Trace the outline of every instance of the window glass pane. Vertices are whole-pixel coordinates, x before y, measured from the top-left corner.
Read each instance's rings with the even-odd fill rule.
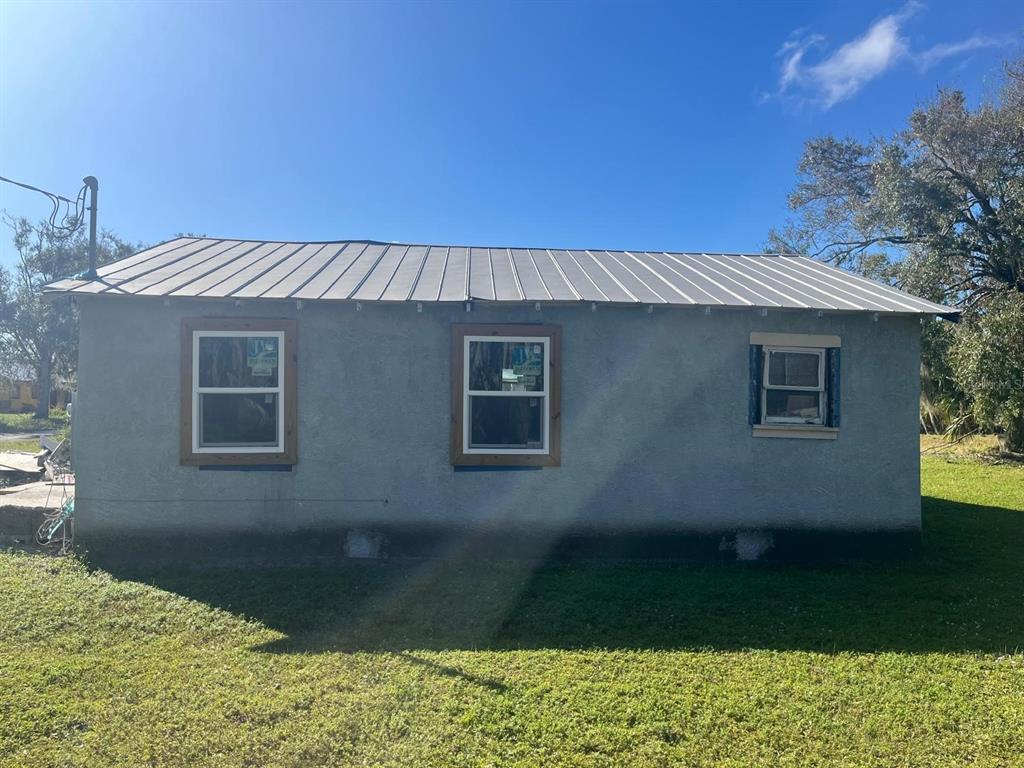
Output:
[[[815,387],[819,386],[819,355],[815,353],[804,353],[769,351],[769,370],[768,375],[770,384],[782,386]]]
[[[766,417],[773,418],[789,418],[810,421],[820,421],[820,393],[816,392],[770,389],[766,393]]]
[[[201,336],[199,340],[199,387],[278,387],[279,367],[279,339],[275,337],[254,336],[241,337]]]
[[[199,393],[199,443],[200,447],[225,446],[237,447],[248,446],[276,446],[278,442],[278,393],[225,394]]]
[[[543,448],[542,422],[544,409],[544,399],[535,397],[503,397],[471,396],[470,401],[470,448]]]
[[[539,340],[535,342],[513,342],[471,341],[469,345],[469,389],[483,391],[544,391],[544,344]]]

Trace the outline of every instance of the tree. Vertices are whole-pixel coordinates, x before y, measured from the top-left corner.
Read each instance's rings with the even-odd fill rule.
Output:
[[[52,381],[55,375],[73,379],[77,356],[77,312],[69,300],[52,301],[43,298],[42,288],[48,283],[81,273],[88,268],[88,238],[83,229],[66,238],[58,237],[46,223],[32,225],[26,218],[4,217],[13,234],[13,242],[20,260],[12,271],[0,266],[0,355],[8,364],[26,367],[35,371],[39,387],[39,398],[35,415],[43,417],[48,414]],[[139,249],[104,230],[97,239],[97,263],[101,264],[124,257]]]
[[[1020,451],[1024,443],[1024,295],[1007,292],[988,301],[983,312],[970,316],[956,333],[957,338],[950,351],[954,379],[957,385],[970,394],[972,413],[981,425],[998,425],[1002,430],[1001,439],[1006,450]]]
[[[971,112],[961,91],[943,90],[932,103],[911,113],[906,131],[866,143],[849,138],[821,137],[807,142],[799,168],[800,179],[788,202],[801,218],[769,237],[774,249],[814,256],[838,264],[859,268],[864,258],[897,255],[914,248],[942,275],[947,296],[970,303],[1005,287],[1024,293],[1024,94],[1024,60],[1007,69],[1007,82],[1000,101],[983,105]]]
[[[932,300],[960,305],[965,319],[957,330],[927,328],[923,336],[924,391],[958,412],[952,422],[962,425],[969,414],[980,426],[1002,430],[1013,450],[1024,450],[1023,403],[1006,390],[984,384],[1008,373],[999,355],[1011,353],[1012,347],[990,346],[984,355],[978,345],[996,327],[1008,332],[1024,328],[1021,299],[1024,295],[1024,59],[1008,66],[1000,96],[971,109],[962,91],[941,90],[932,102],[912,112],[904,131],[868,142],[824,136],[807,142],[800,164],[798,183],[788,202],[798,217],[770,235],[768,248],[782,252],[801,253],[880,278]],[[1000,407],[991,398],[1003,397]]]

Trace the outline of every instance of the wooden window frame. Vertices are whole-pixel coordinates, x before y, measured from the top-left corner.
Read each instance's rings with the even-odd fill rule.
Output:
[[[260,318],[183,318],[181,337],[181,372],[180,463],[187,466],[260,465],[297,464],[297,324],[295,320]],[[212,452],[195,450],[194,437],[194,340],[197,332],[227,332],[256,335],[270,333],[281,334],[283,339],[279,385],[282,389],[281,397],[283,414],[282,427],[282,450],[260,450]]]
[[[451,463],[455,466],[522,466],[553,467],[560,466],[561,334],[560,325],[504,324],[453,324],[452,329],[451,370]],[[466,389],[465,349],[467,337],[503,337],[546,339],[548,355],[546,375],[546,403],[547,417],[545,425],[547,449],[543,451],[520,449],[498,453],[467,451],[464,445],[466,404],[468,396]]]

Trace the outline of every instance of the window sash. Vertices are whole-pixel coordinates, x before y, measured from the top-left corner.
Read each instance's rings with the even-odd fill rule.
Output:
[[[283,387],[265,388],[211,387],[198,387],[194,387],[194,392],[201,394],[265,394],[282,393]]]
[[[255,453],[277,454],[284,451],[285,392],[283,364],[286,359],[285,338],[285,331],[268,331],[192,330],[192,452],[196,454]],[[278,354],[279,366],[278,385],[274,387],[199,387],[199,351],[201,338],[206,337],[274,337],[278,339]],[[277,441],[272,445],[263,445],[257,446],[223,443],[201,445],[200,396],[203,394],[277,394]]]
[[[828,401],[825,383],[825,349],[801,347],[766,347],[763,351],[763,361],[761,397],[761,405],[762,423],[823,425],[825,423]],[[790,385],[769,384],[769,377],[770,357],[773,352],[788,352],[804,354],[816,354],[818,358],[818,386],[813,387]],[[817,393],[818,407],[818,417],[813,419],[807,419],[802,417],[780,416],[769,416],[767,412],[767,394],[769,390],[781,390]]]
[[[768,389],[762,389],[762,423],[800,424],[817,425],[823,425],[825,421],[826,398],[824,392],[817,392],[818,406],[818,417],[813,419],[807,419],[802,417],[780,416],[769,416],[767,413],[767,395]],[[798,390],[794,389],[790,391],[803,391],[814,392],[814,390]]]
[[[825,392],[825,350],[816,348],[780,347],[764,347],[764,353],[762,379],[762,386],[766,389],[780,389]],[[771,353],[780,353],[816,354],[818,358],[818,386],[805,386],[782,384],[770,384],[769,371]]]
[[[473,455],[547,455],[550,451],[550,338],[546,336],[484,335],[468,335],[463,336],[462,377],[462,453]],[[541,419],[542,441],[542,448],[511,448],[471,447],[471,425],[470,397],[529,397],[542,399],[544,411]],[[470,342],[506,342],[539,343],[543,344],[544,386],[541,391],[470,390],[469,386],[470,372]]]

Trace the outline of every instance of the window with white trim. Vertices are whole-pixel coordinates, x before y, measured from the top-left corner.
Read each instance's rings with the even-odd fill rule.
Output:
[[[532,326],[500,325],[478,326],[458,325],[453,327],[453,382],[455,386],[453,401],[453,464],[472,464],[558,465],[558,328],[551,326]]]
[[[295,463],[295,380],[294,321],[285,320],[196,318],[184,320],[183,343],[182,462],[190,464],[224,464]]]
[[[239,331],[196,331],[193,338],[193,450],[198,453],[209,452],[277,452],[283,449],[283,379],[280,368],[280,356],[284,346],[284,332],[269,332],[257,335]]]
[[[825,350],[799,347],[781,347],[765,346],[763,352],[763,367],[761,401],[762,424],[797,424],[824,425],[827,408]]]
[[[519,336],[468,336],[464,338],[464,444],[466,453],[546,453],[548,449],[548,412],[550,403],[547,389],[546,362],[550,357],[548,337]]]

